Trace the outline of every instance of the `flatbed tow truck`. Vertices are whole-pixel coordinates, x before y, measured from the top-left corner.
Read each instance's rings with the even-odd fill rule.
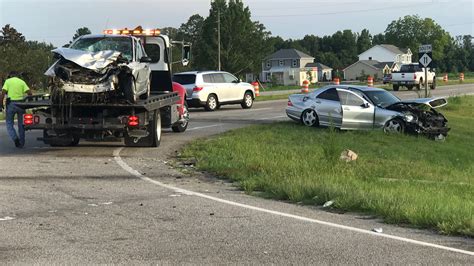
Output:
[[[143,30],[140,26],[132,30],[104,30],[104,37],[108,34],[131,36],[138,38],[144,45],[145,51],[148,55],[147,47],[154,58],[149,61],[151,83],[147,97],[143,99],[137,99],[134,103],[123,101],[83,101],[69,100],[55,101],[53,95],[38,95],[26,97],[24,101],[16,104],[20,107],[32,111],[24,114],[24,124],[26,130],[42,130],[44,136],[38,139],[52,146],[73,146],[78,145],[81,139],[92,141],[101,141],[123,139],[126,146],[135,147],[159,147],[161,139],[162,127],[171,128],[175,132],[184,132],[188,126],[189,115],[185,101],[185,88],[178,83],[172,82],[170,69],[171,59],[169,55],[171,44],[168,37],[160,34],[159,30]],[[190,58],[183,58],[183,62],[187,63]],[[183,50],[183,54],[190,54]],[[77,95],[70,98],[77,99]]]

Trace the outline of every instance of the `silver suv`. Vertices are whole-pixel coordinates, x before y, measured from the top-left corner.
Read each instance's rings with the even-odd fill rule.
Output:
[[[218,109],[221,105],[232,104],[241,104],[242,108],[247,109],[252,107],[255,98],[255,94],[252,84],[241,82],[238,78],[227,72],[215,71],[196,72],[185,72],[174,74],[173,81],[182,84],[186,89],[186,101],[189,107],[205,107],[206,110],[211,111]]]

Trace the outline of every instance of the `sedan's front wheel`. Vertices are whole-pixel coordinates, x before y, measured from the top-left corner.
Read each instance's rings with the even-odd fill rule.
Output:
[[[400,134],[404,132],[405,128],[404,122],[399,119],[391,119],[393,120],[389,120],[384,126],[383,131],[388,134]]]
[[[314,127],[319,125],[319,122],[318,117],[315,111],[316,110],[310,109],[306,110],[305,110],[302,115],[301,120],[303,124],[309,127]]]

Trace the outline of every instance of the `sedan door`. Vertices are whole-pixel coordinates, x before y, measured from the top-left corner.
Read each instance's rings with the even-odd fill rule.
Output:
[[[145,57],[146,55],[143,48],[142,49],[141,43],[137,40],[134,41],[135,58],[135,62],[131,63],[133,64],[133,70],[135,77],[136,91],[138,95],[142,94],[146,92],[148,88],[148,83],[150,82],[149,78],[151,71],[148,63],[142,63],[140,62],[141,58]]]
[[[342,122],[341,129],[349,129],[353,130],[360,129],[372,129],[374,125],[374,117],[375,107],[362,98],[358,95],[350,91],[343,89],[337,89],[338,94],[340,99],[340,103],[342,108]]]
[[[340,127],[342,123],[342,113],[341,106],[336,88],[329,88],[322,92],[317,95],[314,99],[312,108],[315,109],[319,118],[319,123],[323,126],[329,126]]]

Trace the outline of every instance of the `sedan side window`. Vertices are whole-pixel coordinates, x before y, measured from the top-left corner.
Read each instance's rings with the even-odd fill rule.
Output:
[[[364,101],[359,97],[353,93],[346,91],[339,91],[339,95],[341,103],[341,105],[354,106],[360,106],[364,104]]]
[[[335,88],[331,88],[321,93],[317,96],[317,98],[327,100],[335,101],[339,101],[339,97],[337,92]]]

